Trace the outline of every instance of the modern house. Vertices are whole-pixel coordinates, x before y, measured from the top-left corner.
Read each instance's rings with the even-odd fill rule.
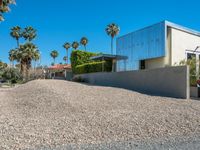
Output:
[[[193,55],[198,61],[200,58],[200,32],[166,21],[164,21],[153,25],[139,30],[120,37],[117,40],[117,48],[116,52],[118,56],[119,55],[127,56],[126,65],[124,65],[124,61],[117,61],[117,71],[125,71],[134,70],[147,69],[160,68],[168,66],[172,66],[180,62],[180,61],[190,59]],[[199,68],[199,64],[197,64],[197,68]]]

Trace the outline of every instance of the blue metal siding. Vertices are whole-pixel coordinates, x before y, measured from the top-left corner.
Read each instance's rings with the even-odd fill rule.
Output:
[[[121,55],[129,57],[128,58],[126,62],[126,70],[138,70],[139,68],[139,61],[141,60],[154,58],[163,57],[165,56],[165,22],[160,22],[162,23],[156,24],[154,25],[132,33],[128,34],[117,39],[117,55]],[[125,69],[124,61],[119,61],[117,64],[117,71],[124,71]]]

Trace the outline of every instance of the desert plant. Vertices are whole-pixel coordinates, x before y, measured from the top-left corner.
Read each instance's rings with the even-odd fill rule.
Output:
[[[7,81],[11,82],[12,83],[16,83],[22,79],[22,77],[18,69],[12,68],[8,68],[4,69],[4,70],[2,74],[2,78],[6,80]]]

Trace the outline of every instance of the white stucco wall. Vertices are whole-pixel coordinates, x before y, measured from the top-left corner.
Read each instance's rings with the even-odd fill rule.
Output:
[[[193,50],[198,46],[200,46],[200,37],[192,34],[175,29],[171,29],[171,64],[174,65],[175,63],[179,63],[181,60],[186,59],[186,50]]]

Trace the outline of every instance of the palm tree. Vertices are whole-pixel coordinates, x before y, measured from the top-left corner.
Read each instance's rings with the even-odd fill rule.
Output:
[[[82,37],[80,42],[82,46],[83,45],[85,49],[86,52],[86,46],[88,43],[88,39],[86,37]]]
[[[50,54],[54,61],[54,66],[55,64],[55,60],[58,56],[59,55],[58,51],[54,50],[50,53]]]
[[[72,43],[72,46],[76,51],[79,46],[79,43],[75,41],[75,42]]]
[[[9,5],[11,4],[15,4],[15,0],[0,0],[0,21],[4,21],[3,14],[4,13],[11,11],[10,10]]]
[[[22,27],[16,26],[12,28],[11,29],[10,35],[15,39],[16,39],[17,43],[17,47],[19,47],[19,39],[22,37],[21,28]]]
[[[37,59],[39,59],[35,57],[40,57],[39,51],[37,47],[32,43],[27,43],[23,45],[18,46],[20,47],[18,48],[14,51],[14,59],[18,61],[19,63],[20,61],[20,71],[24,78],[25,76],[26,78],[24,79],[28,80],[29,69],[31,68],[32,61]]]
[[[36,31],[33,27],[29,26],[31,27],[26,27],[22,33],[22,35],[26,41],[27,39],[29,43],[31,41],[38,35],[36,35]]]
[[[114,38],[118,33],[119,35],[120,28],[118,27],[119,26],[114,23],[110,23],[112,24],[107,25],[106,29],[105,29],[107,34],[110,36],[111,36],[111,54],[113,54],[113,42]]]
[[[71,44],[67,42],[62,46],[66,49],[67,55],[66,54],[67,61],[66,59],[66,64],[68,64],[68,51],[71,46]]]
[[[9,52],[9,57],[10,63],[12,66],[13,68],[14,66],[14,61],[16,58],[16,49],[11,49]]]
[[[66,55],[65,57],[64,55],[63,59],[66,64],[67,64],[67,60],[68,60]]]

